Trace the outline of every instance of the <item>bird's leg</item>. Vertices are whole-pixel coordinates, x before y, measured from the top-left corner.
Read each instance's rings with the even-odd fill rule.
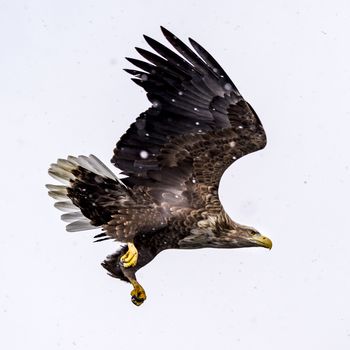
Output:
[[[132,267],[136,266],[138,258],[138,251],[135,246],[132,242],[129,242],[128,245],[128,250],[120,259],[120,261],[125,268]]]
[[[122,266],[122,268],[124,275],[129,281],[133,286],[133,289],[130,294],[131,294],[131,300],[136,306],[140,306],[145,300],[146,299],[146,295],[145,291],[141,285],[140,285],[136,279],[135,270],[136,269],[130,268],[123,268]]]
[[[150,262],[157,254],[157,250],[153,249],[153,245],[148,241],[143,240],[143,235],[135,237],[134,243],[128,243],[128,250],[119,260],[119,266],[125,278],[132,284],[133,288],[131,292],[131,300],[135,305],[140,306],[144,302],[146,298],[146,294],[144,289],[138,282],[136,278],[136,272],[141,268]]]
[[[145,291],[142,286],[138,283],[136,279],[135,279],[130,280],[130,281],[134,287],[130,294],[131,294],[131,300],[136,306],[140,306],[145,300],[146,299],[146,295]]]

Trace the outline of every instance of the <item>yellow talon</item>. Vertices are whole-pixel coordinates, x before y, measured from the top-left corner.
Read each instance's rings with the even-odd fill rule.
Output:
[[[128,243],[128,250],[120,259],[120,260],[125,268],[132,267],[136,266],[138,258],[138,252],[134,244],[132,243]]]
[[[131,282],[134,288],[130,293],[132,297],[131,300],[136,306],[140,306],[145,300],[146,298],[146,294],[142,286],[135,280],[131,281]]]

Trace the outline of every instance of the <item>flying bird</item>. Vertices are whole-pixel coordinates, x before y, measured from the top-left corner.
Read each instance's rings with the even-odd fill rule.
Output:
[[[60,159],[50,167],[49,174],[64,185],[47,185],[49,195],[56,200],[55,207],[65,212],[60,218],[69,223],[66,227],[67,231],[72,232],[100,228],[101,232],[94,237],[99,241],[111,239],[122,243],[116,252],[106,258],[102,265],[111,276],[132,283],[131,300],[136,305],[141,305],[146,298],[146,293],[136,278],[136,272],[151,261],[160,252],[167,249],[226,248],[263,247],[271,249],[272,243],[270,239],[262,235],[254,228],[242,225],[232,220],[223,208],[218,195],[219,182],[225,170],[238,159],[250,153],[263,149],[266,144],[266,136],[262,125],[255,111],[241,95],[229,77],[212,56],[196,41],[189,39],[192,49],[165,28],[160,28],[173,50],[149,37],[143,36],[154,52],[135,48],[144,60],[127,58],[137,69],[124,69],[133,76],[132,80],[146,91],[148,100],[153,104],[138,117],[116,144],[111,161],[125,177],[119,178],[94,155]]]

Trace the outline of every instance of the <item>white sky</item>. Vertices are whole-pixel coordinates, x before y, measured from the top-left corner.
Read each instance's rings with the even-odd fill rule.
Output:
[[[0,239],[0,348],[5,349],[120,349],[128,347],[150,349],[254,349],[350,349],[350,292],[349,229],[350,161],[349,157],[350,97],[350,5],[348,1],[222,1],[128,1],[13,1],[0,1],[0,94],[1,190],[0,205],[2,224]],[[164,252],[138,273],[138,278],[149,296],[143,307],[137,308],[130,302],[130,286],[107,276],[99,263],[114,250],[115,243],[92,244],[91,232],[68,234],[43,186],[48,182],[47,167],[59,157],[93,153],[108,164],[115,144],[128,126],[149,104],[141,91],[121,69],[132,66],[124,60],[125,56],[138,57],[133,46],[146,47],[142,33],[163,41],[158,25],[164,25],[181,38],[193,37],[213,54],[260,116],[266,129],[269,144],[264,151],[243,158],[225,173],[220,190],[221,198],[228,213],[238,222],[256,227],[275,242],[272,251],[261,249],[174,251]]]

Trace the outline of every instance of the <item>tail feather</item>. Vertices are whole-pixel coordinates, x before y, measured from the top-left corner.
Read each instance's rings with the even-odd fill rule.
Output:
[[[76,212],[72,212],[66,213],[61,215],[61,219],[65,222],[67,222],[69,223],[83,219],[84,217],[80,211]]]
[[[63,200],[67,198],[67,189],[65,186],[53,185],[46,185],[47,189],[49,190],[48,194],[54,199],[59,200]]]
[[[46,185],[49,196],[56,200],[54,206],[65,213],[60,218],[67,223],[66,230],[72,232],[94,229],[108,223],[117,209],[119,202],[128,198],[127,188],[97,157],[90,155],[89,157],[85,156],[77,156],[79,157],[68,156],[67,159],[58,159],[56,163],[51,165],[49,172],[50,176],[64,184],[62,185]]]
[[[95,226],[91,224],[91,220],[90,222],[84,218],[85,219],[75,221],[70,223],[66,227],[67,232],[76,232],[95,229],[97,228]]]
[[[78,209],[70,200],[66,201],[60,201],[55,203],[54,206],[58,209],[65,212],[70,212],[75,210]],[[66,200],[68,197],[67,195],[67,197]]]

